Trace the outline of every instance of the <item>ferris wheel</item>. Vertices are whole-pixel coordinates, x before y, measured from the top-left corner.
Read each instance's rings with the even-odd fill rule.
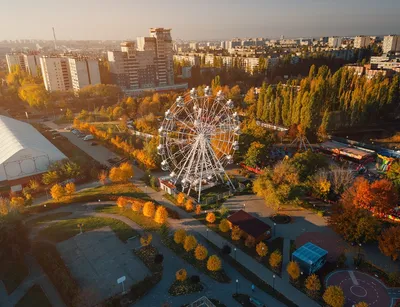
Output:
[[[185,96],[179,96],[169,110],[165,111],[165,118],[159,130],[160,142],[157,149],[162,158],[161,166],[162,170],[170,172],[170,178],[176,185],[180,185],[182,191],[188,194],[192,191],[198,195],[198,201],[200,201],[201,191],[221,183],[227,184],[230,188],[236,189],[225,172],[226,164],[233,164],[233,153],[240,148],[238,140],[241,131],[238,113],[233,112],[234,104],[232,100],[227,100],[221,90],[216,96],[212,96],[210,87],[205,87],[204,96],[199,96],[194,88]]]

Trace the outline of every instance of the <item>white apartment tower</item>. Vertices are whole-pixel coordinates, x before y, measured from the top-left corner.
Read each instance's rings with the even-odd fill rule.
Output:
[[[328,46],[332,48],[340,48],[342,44],[342,37],[329,37],[328,42]]]
[[[11,54],[6,54],[6,58],[9,72],[11,72],[12,68],[15,66],[19,66],[22,71],[24,71],[33,76],[36,77],[38,73],[38,68],[40,68],[40,61],[39,56],[34,54],[13,53]]]
[[[369,36],[356,36],[354,39],[354,48],[359,49],[368,47],[370,45],[370,41],[371,41]]]
[[[100,74],[98,62],[99,61],[85,58],[68,58],[70,72],[71,76],[72,88],[74,91],[78,91],[83,88],[89,85],[101,84]]]
[[[400,52],[400,35],[388,35],[390,36],[385,36],[383,41],[383,45],[382,50],[383,48],[383,53],[394,52]]]
[[[50,57],[44,56],[40,58],[41,68],[42,73],[45,87],[47,91],[51,92],[56,91],[69,91],[72,87],[71,76],[68,58],[58,57]]]
[[[171,33],[171,29],[157,28],[150,28],[150,36],[155,38],[156,48],[156,54],[157,76],[159,86],[163,86],[170,85],[174,84],[173,56],[172,40]]]

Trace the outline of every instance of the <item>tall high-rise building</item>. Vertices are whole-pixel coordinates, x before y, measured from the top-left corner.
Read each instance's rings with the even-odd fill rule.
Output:
[[[365,48],[369,46],[371,41],[371,40],[369,36],[356,36],[354,39],[354,48],[360,49],[361,48]]]
[[[382,50],[383,48],[383,53],[394,52],[400,52],[400,35],[388,35],[390,36],[385,36],[383,41],[383,45]]]
[[[95,85],[101,83],[99,67],[98,60],[83,58],[72,57],[68,58],[71,77],[72,84],[72,88],[74,91],[78,91],[83,88],[89,85]]]
[[[150,37],[138,37],[136,42],[129,41],[121,43],[121,51],[108,51],[108,60],[110,64],[110,72],[114,83],[115,83],[127,91],[150,88],[163,87],[174,85],[173,58],[173,47],[170,29],[158,28],[150,28]]]
[[[35,54],[13,53],[11,54],[6,54],[6,58],[9,72],[11,72],[11,71],[14,66],[19,66],[21,70],[26,72],[34,77],[37,76],[38,70],[39,66],[40,68],[40,63],[39,56]]]
[[[328,46],[332,48],[340,48],[342,44],[343,39],[341,38],[343,37],[329,37],[328,42]]]
[[[45,87],[47,91],[51,92],[56,91],[66,91],[71,90],[72,86],[69,63],[68,58],[62,57],[58,57],[44,56],[40,58],[41,68],[42,73]]]

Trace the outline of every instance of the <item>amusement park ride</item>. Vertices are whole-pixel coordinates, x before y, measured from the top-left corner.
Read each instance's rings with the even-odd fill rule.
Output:
[[[234,190],[234,186],[225,172],[226,164],[232,164],[234,152],[239,149],[240,121],[237,113],[233,112],[234,102],[226,99],[221,90],[214,97],[210,88],[206,87],[203,96],[199,96],[196,89],[192,89],[188,94],[178,97],[170,109],[165,112],[165,117],[161,127],[159,128],[160,142],[157,149],[162,158],[161,166],[162,170],[170,172],[169,179],[176,187],[180,186],[181,190],[189,195],[191,191],[196,193],[199,202],[202,191],[219,184],[226,184]]]

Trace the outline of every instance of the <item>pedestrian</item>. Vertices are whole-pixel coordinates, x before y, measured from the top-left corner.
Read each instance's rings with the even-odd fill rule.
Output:
[[[253,283],[251,287],[252,291],[253,293],[255,291],[255,287]]]

